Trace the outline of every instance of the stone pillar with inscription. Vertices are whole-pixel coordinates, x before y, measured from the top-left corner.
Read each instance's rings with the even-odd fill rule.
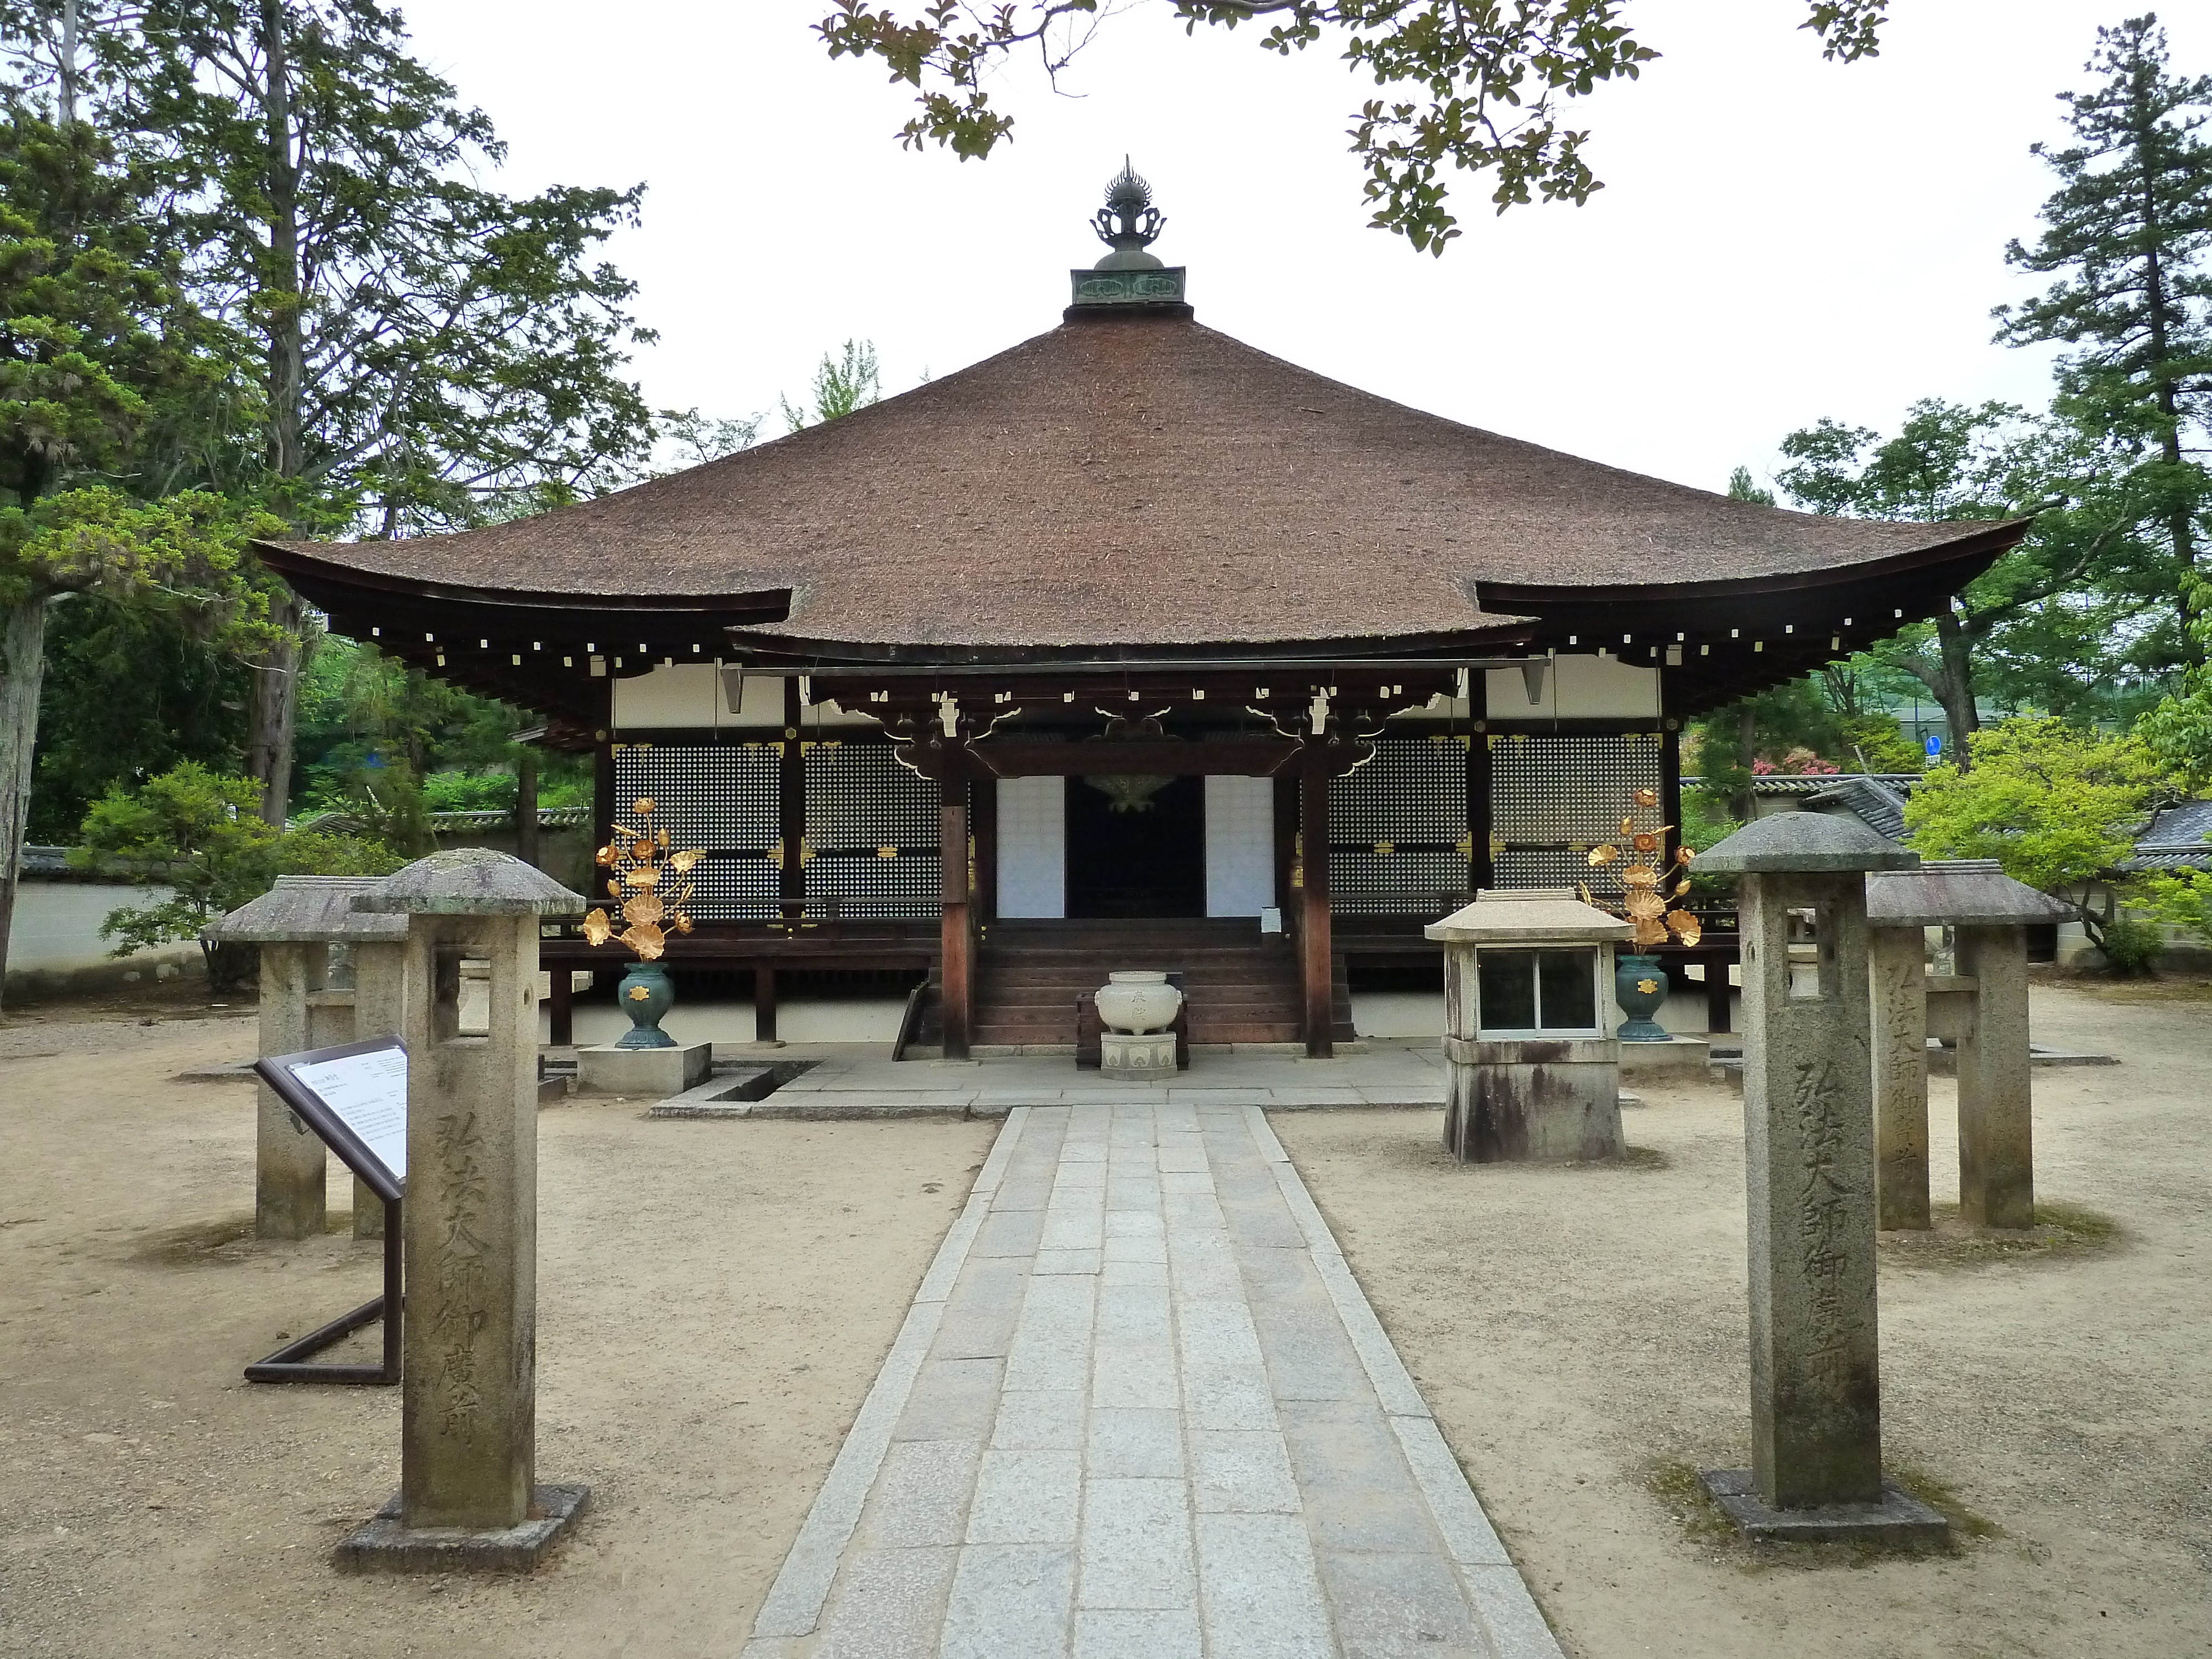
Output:
[[[1882,1477],[1875,1262],[1876,1209],[1865,872],[1915,866],[1918,858],[1850,817],[1790,811],[1753,821],[1698,860],[1701,872],[1738,876],[1743,1002],[1753,1468],[1707,1472],[1704,1480],[1731,1517],[1754,1536],[1814,1538],[1940,1534],[1945,1522]],[[1812,914],[1817,960],[1794,968],[1789,950],[1792,912]]]
[[[586,1487],[538,1485],[534,1470],[536,1197],[536,986],[540,917],[580,914],[586,901],[515,858],[483,848],[434,853],[388,878],[359,908],[406,916],[404,1034],[409,1054],[408,1185],[402,1214],[407,1307],[403,1368],[401,1493],[376,1519],[339,1546],[338,1565],[368,1571],[532,1566],[586,1498]],[[489,1030],[465,1036],[459,1028],[463,962],[472,958],[488,964]]]
[[[1928,1020],[1924,933],[1923,928],[1877,926],[1871,929],[1869,951],[1872,1060],[1876,1149],[1878,1226],[1884,1230],[1925,1230],[1929,1226],[1927,1059]],[[1870,894],[1878,878],[1869,878]]]
[[[259,1238],[295,1240],[319,1236],[325,1227],[327,1152],[321,1139],[264,1083],[257,1083],[255,1230]],[[311,1047],[311,1000],[325,988],[328,945],[288,939],[263,942],[259,952],[258,1048],[263,1054],[295,1053]]]
[[[1918,1002],[1922,1042],[1917,1101],[1921,1129],[1917,1172],[1899,1167],[1896,1185],[1917,1179],[1919,1221],[1890,1221],[1890,1173],[1885,1162],[1884,1225],[1928,1225],[1925,1055],[1928,993],[1940,985],[1955,1005],[1942,1032],[1955,1042],[1961,1220],[1972,1226],[2025,1230],[2033,1225],[2033,1133],[2026,927],[2070,917],[2071,908],[2006,875],[1996,860],[1929,861],[1910,872],[1874,873],[1866,878],[1869,914],[1878,939],[1894,939],[1896,995],[1905,1001],[1906,939],[1917,967],[1923,929],[1940,925],[1956,930],[1956,976],[1943,980],[1912,979],[1911,997]],[[1886,1107],[1894,1097],[1900,1118],[1913,1110],[1912,1082],[1899,1066],[1894,1088],[1881,1098]],[[1876,983],[1882,982],[1881,947],[1877,947]]]

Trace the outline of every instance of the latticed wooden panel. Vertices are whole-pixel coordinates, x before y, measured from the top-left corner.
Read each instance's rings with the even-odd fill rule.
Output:
[[[1385,737],[1377,738],[1373,759],[1336,781],[1332,792],[1329,878],[1332,908],[1340,914],[1439,915],[1468,884],[1468,740],[1455,737]]]
[[[779,751],[774,744],[623,744],[613,754],[617,817],[626,817],[635,799],[647,797],[657,803],[653,821],[667,829],[675,848],[702,848],[708,855],[692,869],[690,913],[698,921],[760,921],[777,915],[779,874],[772,854],[779,842]],[[605,841],[608,826],[596,827],[594,845]]]
[[[1662,734],[1655,732],[1618,733],[1500,733],[1489,736],[1492,770],[1492,878],[1498,888],[1589,886],[1594,895],[1616,898],[1622,892],[1616,866],[1591,868],[1585,856],[1593,843],[1617,838],[1620,819],[1631,812],[1634,790],[1659,787],[1662,750]]]
[[[939,786],[899,764],[890,744],[826,742],[807,745],[805,752],[807,842],[812,854],[805,876],[807,908],[812,913],[835,907],[844,916],[867,919],[933,918],[940,911]]]

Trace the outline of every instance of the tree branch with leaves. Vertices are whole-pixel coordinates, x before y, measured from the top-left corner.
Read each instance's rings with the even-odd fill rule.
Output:
[[[1369,72],[1382,94],[1352,112],[1352,151],[1363,161],[1370,223],[1437,255],[1460,233],[1448,201],[1448,169],[1487,178],[1497,211],[1537,200],[1584,202],[1602,185],[1583,154],[1589,131],[1566,125],[1566,106],[1609,82],[1634,79],[1660,54],[1636,40],[1626,20],[1634,0],[1172,0],[1171,11],[1186,28],[1256,27],[1261,48],[1285,57],[1328,40],[1352,67]],[[842,0],[817,27],[832,57],[872,58],[915,92],[917,112],[900,131],[907,147],[942,146],[964,159],[985,157],[1012,136],[1014,119],[993,103],[986,82],[1016,54],[1035,54],[1045,79],[1054,85],[1115,10],[1099,0],[923,0],[908,6]],[[1846,62],[1876,54],[1887,0],[1814,0],[1800,26],[1818,36],[1826,58]]]

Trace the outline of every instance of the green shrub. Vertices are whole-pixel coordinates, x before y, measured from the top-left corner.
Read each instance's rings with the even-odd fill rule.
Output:
[[[2165,931],[2157,922],[2142,918],[2122,915],[2106,926],[2097,944],[2116,972],[2130,975],[2150,973],[2166,948]]]

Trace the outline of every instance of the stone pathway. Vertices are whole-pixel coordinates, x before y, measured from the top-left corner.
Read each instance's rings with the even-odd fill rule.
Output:
[[[863,1659],[867,1656],[1288,1659],[1559,1659],[1559,1650],[1258,1106],[1148,1103],[1013,1109],[758,1617],[745,1659]]]

